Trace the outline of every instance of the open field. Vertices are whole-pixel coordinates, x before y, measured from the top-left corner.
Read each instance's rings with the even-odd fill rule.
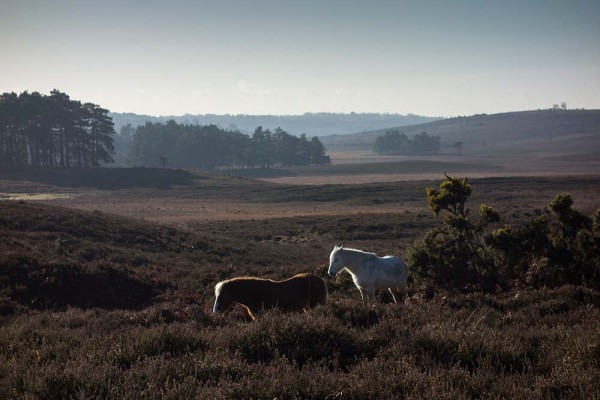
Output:
[[[378,292],[379,304],[364,308],[348,274],[335,279],[325,276],[329,253],[334,243],[404,256],[413,242],[438,223],[426,205],[424,190],[444,179],[341,185],[286,185],[194,171],[139,169],[129,170],[107,169],[92,171],[0,171],[0,192],[57,197],[37,200],[0,200],[0,398],[326,398],[349,399],[373,398],[446,399],[489,398],[540,399],[557,398],[586,399],[600,396],[600,292],[580,287],[548,289],[516,288],[497,294],[437,292],[432,300],[425,300],[426,288],[411,282],[407,304],[391,304],[388,292]],[[234,276],[251,275],[281,279],[300,272],[311,272],[326,279],[330,294],[329,304],[305,314],[265,313],[251,324],[239,309],[220,317],[211,313],[214,283]],[[559,192],[571,192],[577,208],[589,214],[599,208],[599,174],[564,176],[502,177],[472,179],[474,193],[470,206],[475,210],[482,201],[494,205],[503,217],[501,223],[518,224],[548,204]]]
[[[354,215],[368,213],[428,212],[424,195],[426,186],[436,186],[444,178],[443,173],[428,173],[430,179],[418,180],[422,173],[415,172],[405,181],[362,183],[360,174],[348,175],[348,184],[304,185],[279,184],[251,179],[219,175],[200,171],[140,169],[105,169],[98,178],[84,170],[79,172],[55,170],[50,177],[47,172],[33,171],[26,181],[20,172],[0,171],[0,193],[27,196],[54,196],[51,204],[73,208],[111,213],[165,223],[184,223],[191,221],[241,220],[306,216]],[[578,205],[588,211],[596,205],[600,186],[600,174],[589,173],[561,175],[480,178],[473,180],[477,186],[473,201],[497,205],[500,210],[542,208],[559,193],[565,191],[572,193]],[[304,175],[304,179],[319,182],[320,177]],[[479,176],[475,171],[456,176]],[[333,179],[334,175],[322,175],[322,180]]]
[[[331,152],[332,165],[285,168],[274,170],[254,170],[232,171],[233,174],[260,179],[274,183],[310,185],[319,184],[351,184],[375,182],[394,182],[418,180],[436,180],[445,173],[458,176],[468,176],[474,178],[526,176],[567,176],[596,174],[600,169],[600,135],[595,135],[572,144],[572,139],[562,140],[556,139],[546,148],[527,142],[519,142],[494,146],[494,151],[487,149],[467,150],[461,155],[448,153],[425,155],[378,155],[367,149],[354,149]]]

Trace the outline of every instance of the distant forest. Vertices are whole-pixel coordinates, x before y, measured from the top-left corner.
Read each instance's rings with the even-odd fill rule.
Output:
[[[304,133],[298,138],[277,127],[273,132],[258,126],[251,137],[235,130],[225,130],[213,125],[179,124],[172,119],[164,123],[155,123],[149,122],[135,128],[130,124],[121,129],[121,139],[131,138],[126,163],[131,166],[155,166],[184,167],[223,170],[249,168],[267,168],[306,165],[329,164],[330,159],[319,139],[315,137],[309,140]]]
[[[321,113],[306,113],[299,115],[247,115],[241,114],[233,115],[229,114],[219,115],[213,114],[160,117],[127,113],[111,113],[117,131],[128,124],[135,126],[143,125],[147,122],[162,123],[172,119],[180,124],[205,125],[213,124],[220,128],[232,131],[239,131],[250,135],[258,125],[273,131],[278,127],[288,132],[297,133],[305,132],[311,136],[319,136],[339,134],[355,133],[424,123],[439,120],[439,117],[427,117],[411,114],[404,115],[400,114],[372,113]]]
[[[440,149],[440,136],[431,136],[424,132],[416,135],[411,139],[405,134],[396,129],[385,131],[385,135],[377,136],[373,144],[373,152],[381,154],[415,154],[429,152],[438,152]]]
[[[93,103],[82,103],[57,90],[53,90],[49,95],[43,95],[37,92],[17,94],[13,92],[0,94],[0,166],[70,167],[94,167],[104,163],[113,163],[113,121],[108,115],[108,111]]]

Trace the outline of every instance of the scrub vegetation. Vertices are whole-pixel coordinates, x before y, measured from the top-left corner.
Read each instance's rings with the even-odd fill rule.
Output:
[[[200,189],[173,189],[174,193],[228,199],[235,194],[273,207],[292,198],[301,202],[339,201],[341,211],[337,214],[195,222],[172,225],[99,212],[25,201],[0,201],[0,398],[335,398],[339,399],[386,398],[449,398],[583,399],[600,397],[600,295],[597,275],[582,273],[597,263],[597,199],[582,192],[580,185],[593,186],[590,180],[539,179],[536,190],[526,191],[532,182],[524,179],[448,180],[440,182],[412,182],[409,186],[379,185],[286,187],[241,180],[233,186],[208,174]],[[461,243],[476,254],[454,254],[472,261],[492,245],[494,268],[481,269],[471,262],[466,281],[439,262],[433,270],[413,260],[407,304],[393,304],[390,294],[381,290],[376,304],[365,307],[348,276],[333,279],[326,276],[327,258],[335,243],[403,257],[420,251],[444,261],[444,242],[455,252],[458,240],[428,242],[428,235],[437,230],[436,238],[472,235]],[[282,280],[299,272],[311,272],[327,280],[329,303],[305,313],[260,312],[252,323],[240,307],[222,316],[211,313],[215,283],[241,274]],[[420,196],[421,210],[346,214],[344,206],[381,206],[371,198],[402,202]],[[533,225],[548,228],[547,242],[530,254],[528,238]],[[569,246],[571,264],[560,264],[551,258],[559,245]],[[478,219],[466,211],[482,201],[488,204]],[[535,198],[545,191],[554,191],[554,201]],[[578,226],[575,239],[567,239],[569,228]],[[580,196],[583,201],[582,212],[573,206]],[[132,190],[119,191],[125,203]],[[574,192],[572,196],[561,195],[560,188]],[[461,198],[450,196],[468,188]],[[446,219],[437,220],[432,210]]]

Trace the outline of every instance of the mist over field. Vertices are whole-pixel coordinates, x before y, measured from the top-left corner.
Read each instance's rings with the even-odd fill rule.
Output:
[[[303,133],[318,136],[338,134],[344,134],[381,129],[397,126],[414,125],[439,119],[439,117],[429,117],[410,114],[405,115],[399,114],[365,113],[306,113],[298,115],[195,115],[167,116],[160,117],[156,116],[139,115],[130,113],[111,113],[110,115],[114,122],[116,131],[119,132],[122,127],[128,124],[135,126],[142,125],[146,122],[165,122],[170,119],[174,120],[179,123],[190,124],[208,125],[213,124],[228,130],[238,130],[246,134],[251,134],[258,125],[266,129],[274,130],[279,127],[292,133],[297,136]]]

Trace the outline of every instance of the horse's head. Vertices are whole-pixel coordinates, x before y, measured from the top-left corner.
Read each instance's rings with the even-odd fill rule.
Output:
[[[219,282],[215,287],[215,302],[213,308],[213,313],[222,313],[226,311],[230,308],[233,303],[233,298],[227,289],[226,285],[224,285],[224,282]]]
[[[330,255],[330,261],[328,270],[328,274],[334,278],[337,274],[343,267],[342,252],[343,246],[334,246],[334,248]]]

